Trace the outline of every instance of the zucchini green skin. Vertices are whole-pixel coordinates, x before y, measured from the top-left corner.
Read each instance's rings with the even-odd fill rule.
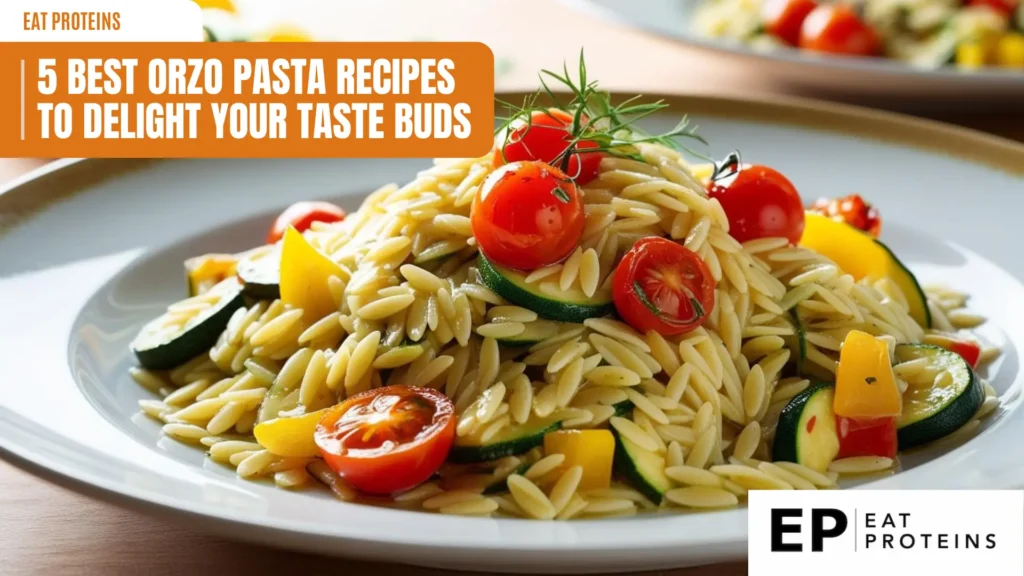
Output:
[[[633,404],[630,400],[626,400],[612,405],[615,411],[614,416],[622,417],[626,416],[631,413],[634,408]]]
[[[671,482],[664,473],[664,469],[656,470],[645,470],[643,457],[647,455],[643,449],[635,445],[612,429],[615,440],[614,468],[618,474],[625,478],[640,492],[655,504],[660,504],[666,492],[672,488]]]
[[[507,478],[503,478],[484,489],[483,494],[488,495],[506,493],[509,491],[507,484]],[[534,463],[528,462],[521,465],[513,471],[513,474],[523,475]]]
[[[773,460],[798,463],[804,465],[808,464],[801,458],[801,445],[802,437],[806,436],[802,422],[803,413],[809,406],[812,399],[822,392],[828,392],[835,388],[833,382],[819,382],[813,384],[793,398],[789,402],[780,414],[772,449]],[[831,401],[828,405],[829,414],[825,415],[829,420],[825,424],[834,428],[834,415],[831,410]],[[838,451],[838,436],[835,443]]]
[[[914,314],[916,307],[911,307],[911,316],[925,328],[932,328],[932,319],[925,294],[916,278],[904,264],[896,256],[889,247],[875,238],[874,243],[886,251],[892,261],[904,273],[907,284],[913,287],[914,293],[908,293],[903,295],[909,299],[914,298],[917,304],[916,308],[919,314]]]
[[[211,347],[215,345],[219,336],[226,328],[233,313],[245,305],[240,286],[232,295],[227,295],[214,307],[214,311],[197,323],[169,340],[154,346],[141,347],[137,342],[138,338],[131,345],[131,349],[142,366],[151,370],[167,370],[175,368],[203,353],[207,353]]]
[[[905,423],[902,417],[897,428],[897,441],[899,450],[905,450],[926,444],[950,435],[972,419],[985,399],[984,386],[974,371],[958,354],[939,347],[926,344],[901,344],[896,347],[896,358],[906,358],[933,357],[938,362],[942,362],[953,378],[953,385],[959,389],[956,395],[929,411],[930,415],[922,419]]]
[[[580,323],[589,318],[606,316],[614,313],[614,304],[610,298],[607,301],[599,298],[588,299],[580,301],[560,301],[539,293],[515,278],[521,274],[505,268],[488,260],[481,252],[478,258],[478,270],[483,281],[490,289],[510,302],[533,311],[542,317],[552,320],[574,323]]]
[[[498,439],[483,445],[454,444],[448,456],[448,461],[459,464],[478,463],[491,461],[506,457],[524,453],[543,444],[544,436],[548,433],[560,429],[561,421],[543,422],[542,425],[528,428],[524,425],[512,426],[501,434]]]
[[[237,274],[243,283],[243,293],[250,298],[257,300],[274,300],[280,298],[280,280],[279,255],[271,255],[255,260],[243,258],[237,263]]]

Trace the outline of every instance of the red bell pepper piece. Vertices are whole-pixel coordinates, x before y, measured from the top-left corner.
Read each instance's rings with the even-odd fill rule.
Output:
[[[897,417],[888,417],[865,420],[856,420],[836,415],[836,428],[839,439],[839,452],[836,458],[843,458],[859,456],[874,456],[895,458],[897,451]]]
[[[981,347],[979,343],[969,337],[951,334],[942,334],[929,338],[936,344],[961,356],[972,368],[976,368],[981,354]]]

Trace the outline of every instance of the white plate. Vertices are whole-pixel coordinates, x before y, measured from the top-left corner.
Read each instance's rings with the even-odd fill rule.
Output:
[[[949,105],[965,111],[964,100],[996,102],[1007,104],[1019,103],[1024,94],[1024,72],[993,68],[967,72],[950,67],[932,70],[915,68],[899,61],[880,58],[842,57],[816,54],[787,47],[761,53],[743,45],[701,36],[692,30],[691,23],[694,11],[702,0],[562,0],[568,4],[585,10],[615,22],[633,26],[686,44],[719,58],[722,63],[734,63],[747,66],[747,73],[768,76],[823,95],[875,100],[888,107],[903,107],[917,109]]]
[[[322,493],[294,493],[237,479],[232,471],[204,460],[202,452],[160,436],[157,424],[136,413],[136,401],[148,395],[125,372],[134,361],[126,346],[141,324],[182,294],[181,260],[199,252],[237,250],[260,242],[271,214],[292,200],[331,197],[354,209],[362,195],[386,181],[406,181],[426,160],[253,160],[64,163],[13,185],[0,198],[0,264],[0,455],[44,477],[119,504],[177,519],[224,536],[325,553],[436,566],[497,571],[587,572],[656,569],[727,560],[745,554],[746,511],[739,511],[564,523],[448,517],[341,503]],[[973,307],[994,318],[983,333],[1006,350],[989,375],[1005,403],[974,440],[962,446],[936,446],[904,456],[905,472],[870,484],[878,488],[1002,488],[1024,486],[1024,453],[1006,450],[1024,436],[1024,420],[1020,408],[1019,352],[1024,346],[1024,285],[974,251],[927,236],[922,228],[978,250],[1019,275],[1024,265],[1007,240],[1017,229],[1022,178],[967,158],[978,158],[1007,167],[1024,167],[1024,147],[966,131],[865,111],[808,103],[748,103],[708,98],[669,98],[678,111],[690,111],[719,156],[739,146],[747,158],[771,164],[790,176],[807,197],[861,192],[879,205],[885,218],[885,238],[924,281],[941,280],[974,293]],[[655,121],[667,129],[676,119],[662,114]],[[933,144],[940,152],[911,147],[911,142]]]

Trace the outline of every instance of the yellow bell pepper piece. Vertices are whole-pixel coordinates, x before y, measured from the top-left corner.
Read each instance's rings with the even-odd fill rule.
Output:
[[[1015,68],[1024,68],[1024,34],[1014,33],[1006,33],[1000,40],[997,45],[996,52],[996,62],[1000,67]]]
[[[314,440],[314,434],[317,426],[328,409],[323,409],[300,416],[286,417],[277,418],[265,421],[255,426],[253,432],[259,444],[274,454],[285,457],[314,457],[321,454]]]
[[[232,0],[192,0],[202,9],[219,9],[231,13],[237,13],[237,10]]]
[[[236,274],[237,258],[231,254],[207,254],[186,260],[184,264],[189,288],[189,296],[194,296],[205,293],[214,286],[225,279]]]
[[[888,343],[864,332],[854,330],[847,335],[840,353],[840,360],[836,376],[835,396],[833,408],[836,415],[854,419],[868,419],[899,416],[902,405],[902,398],[896,383],[891,364]]]
[[[986,62],[985,56],[987,51],[984,45],[979,42],[965,42],[958,45],[956,49],[955,61],[958,67],[966,69],[975,69],[984,66]]]
[[[313,322],[337,310],[328,282],[331,276],[341,277],[343,273],[339,265],[317,250],[292,226],[285,232],[281,254],[280,275],[280,294],[283,302],[304,310],[305,321]]]
[[[888,278],[899,288],[907,302],[910,316],[921,326],[930,328],[931,320],[923,293],[915,278],[885,245],[853,227],[820,214],[808,212],[805,216],[805,228],[800,244],[831,259],[845,272],[852,275],[856,280],[867,278],[875,279]]]
[[[562,453],[565,457],[564,463],[551,475],[556,476],[565,470],[577,465],[582,466],[583,473],[579,489],[606,488],[610,486],[615,445],[615,439],[609,430],[564,430],[547,433],[544,438],[544,449],[546,454]]]

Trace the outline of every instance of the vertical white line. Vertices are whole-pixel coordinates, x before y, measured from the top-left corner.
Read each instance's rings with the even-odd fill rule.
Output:
[[[21,136],[21,140],[25,141],[25,60],[21,60],[21,80],[20,84],[21,94]]]

